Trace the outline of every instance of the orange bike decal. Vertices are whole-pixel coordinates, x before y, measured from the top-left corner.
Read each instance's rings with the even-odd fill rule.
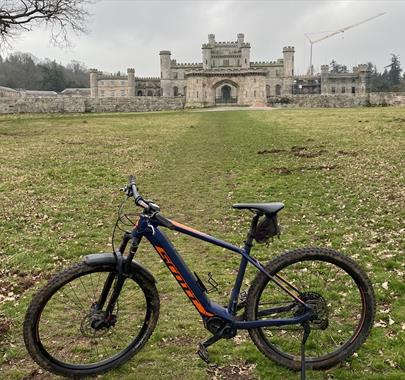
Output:
[[[154,247],[162,259],[174,276],[190,300],[201,314],[205,316],[210,317],[214,315],[206,310],[196,297],[192,290],[190,288],[173,263],[170,258],[162,247],[156,246]]]
[[[171,223],[177,227],[181,228],[194,233],[201,235],[208,236],[208,235],[204,233],[187,226],[175,221],[171,220],[170,221]]]

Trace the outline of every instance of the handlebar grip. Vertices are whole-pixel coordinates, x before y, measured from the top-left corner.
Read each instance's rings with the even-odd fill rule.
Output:
[[[136,204],[143,208],[148,208],[148,204],[144,201],[142,197],[139,193],[136,186],[136,181],[135,176],[131,175],[130,175],[128,179],[128,184],[132,191],[132,195],[134,199]]]
[[[131,175],[130,175],[128,179],[128,182],[129,186],[136,185],[136,180],[135,176]]]

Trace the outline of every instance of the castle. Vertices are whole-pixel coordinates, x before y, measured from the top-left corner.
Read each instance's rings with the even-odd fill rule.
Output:
[[[144,78],[135,76],[135,70],[131,68],[127,70],[127,75],[111,75],[102,73],[95,69],[90,69],[90,96],[95,98],[112,97],[154,96],[171,97],[185,97],[186,107],[199,107],[229,104],[246,105],[266,105],[269,98],[298,94],[365,94],[368,89],[368,72],[367,65],[360,65],[354,68],[352,73],[330,73],[328,65],[322,65],[320,75],[294,76],[294,47],[290,46],[284,47],[282,51],[283,57],[274,61],[254,62],[250,60],[250,43],[244,41],[244,34],[238,33],[236,41],[226,42],[216,42],[214,33],[208,36],[208,42],[202,45],[202,63],[179,63],[171,57],[171,52],[166,50],[160,52],[160,77]]]

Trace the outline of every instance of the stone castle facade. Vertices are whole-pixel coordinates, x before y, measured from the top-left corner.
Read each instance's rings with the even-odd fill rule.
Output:
[[[208,42],[202,45],[202,63],[178,63],[176,59],[172,59],[171,52],[166,50],[160,52],[160,77],[150,78],[135,77],[135,69],[127,69],[127,75],[111,75],[102,73],[95,69],[90,69],[90,90],[92,98],[146,96],[177,97],[184,97],[187,107],[199,107],[229,104],[246,105],[264,105],[273,97],[287,96],[295,94],[363,94],[367,92],[368,78],[367,65],[360,65],[354,68],[353,73],[330,73],[328,65],[323,65],[319,75],[307,76],[294,76],[294,47],[290,46],[284,47],[282,51],[283,56],[274,61],[258,62],[251,61],[250,43],[244,41],[244,34],[238,33],[236,41],[226,42],[217,42],[213,34],[208,35]]]

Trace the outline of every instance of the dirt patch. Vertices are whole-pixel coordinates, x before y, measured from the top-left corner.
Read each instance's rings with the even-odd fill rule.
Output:
[[[337,168],[337,165],[331,164],[323,164],[325,165],[313,166],[302,166],[294,168],[289,169],[285,167],[279,167],[271,168],[270,171],[282,175],[288,175],[293,173],[294,172],[316,171],[324,170],[329,171]]]
[[[185,345],[196,345],[196,344],[195,340],[190,337],[184,336],[180,337],[172,337],[164,338],[159,342],[156,344],[160,347],[180,346]]]
[[[18,299],[24,292],[33,286],[38,282],[40,278],[49,277],[50,275],[43,272],[36,271],[28,272],[21,271],[18,269],[13,269],[11,270],[5,269],[0,271],[0,302],[9,300],[13,301]]]
[[[387,121],[390,122],[396,122],[403,123],[405,122],[405,118],[399,117],[398,118],[394,118]]]
[[[299,157],[306,158],[310,158],[317,157],[323,154],[328,152],[327,150],[323,149],[315,151],[311,151],[308,147],[304,146],[295,146],[291,147],[291,152],[294,156]]]
[[[289,169],[285,167],[280,167],[278,168],[272,168],[271,171],[278,174],[285,175],[292,174],[292,171]]]
[[[8,318],[7,319],[4,315],[0,315],[0,338],[2,337],[11,329],[12,325],[12,321]]]
[[[31,373],[27,375],[22,378],[22,380],[46,380],[51,379],[54,377],[52,375],[48,373],[41,369],[38,368],[34,370],[30,372]]]
[[[337,165],[330,165],[326,164],[324,165],[315,166],[303,167],[298,167],[297,170],[302,171],[312,171],[325,170],[327,171],[332,170],[337,168]]]
[[[259,154],[273,154],[285,152],[285,150],[283,149],[273,149],[269,150],[266,149],[262,150],[261,150],[256,153]]]
[[[210,366],[207,368],[207,372],[211,380],[224,379],[235,380],[233,379],[242,380],[249,380],[253,379],[253,371],[256,365],[254,364],[249,364],[242,362],[238,362],[240,363],[226,365],[222,366]]]
[[[346,151],[340,150],[336,152],[336,155],[345,156],[350,156],[354,157],[358,156],[359,153],[355,151]]]

